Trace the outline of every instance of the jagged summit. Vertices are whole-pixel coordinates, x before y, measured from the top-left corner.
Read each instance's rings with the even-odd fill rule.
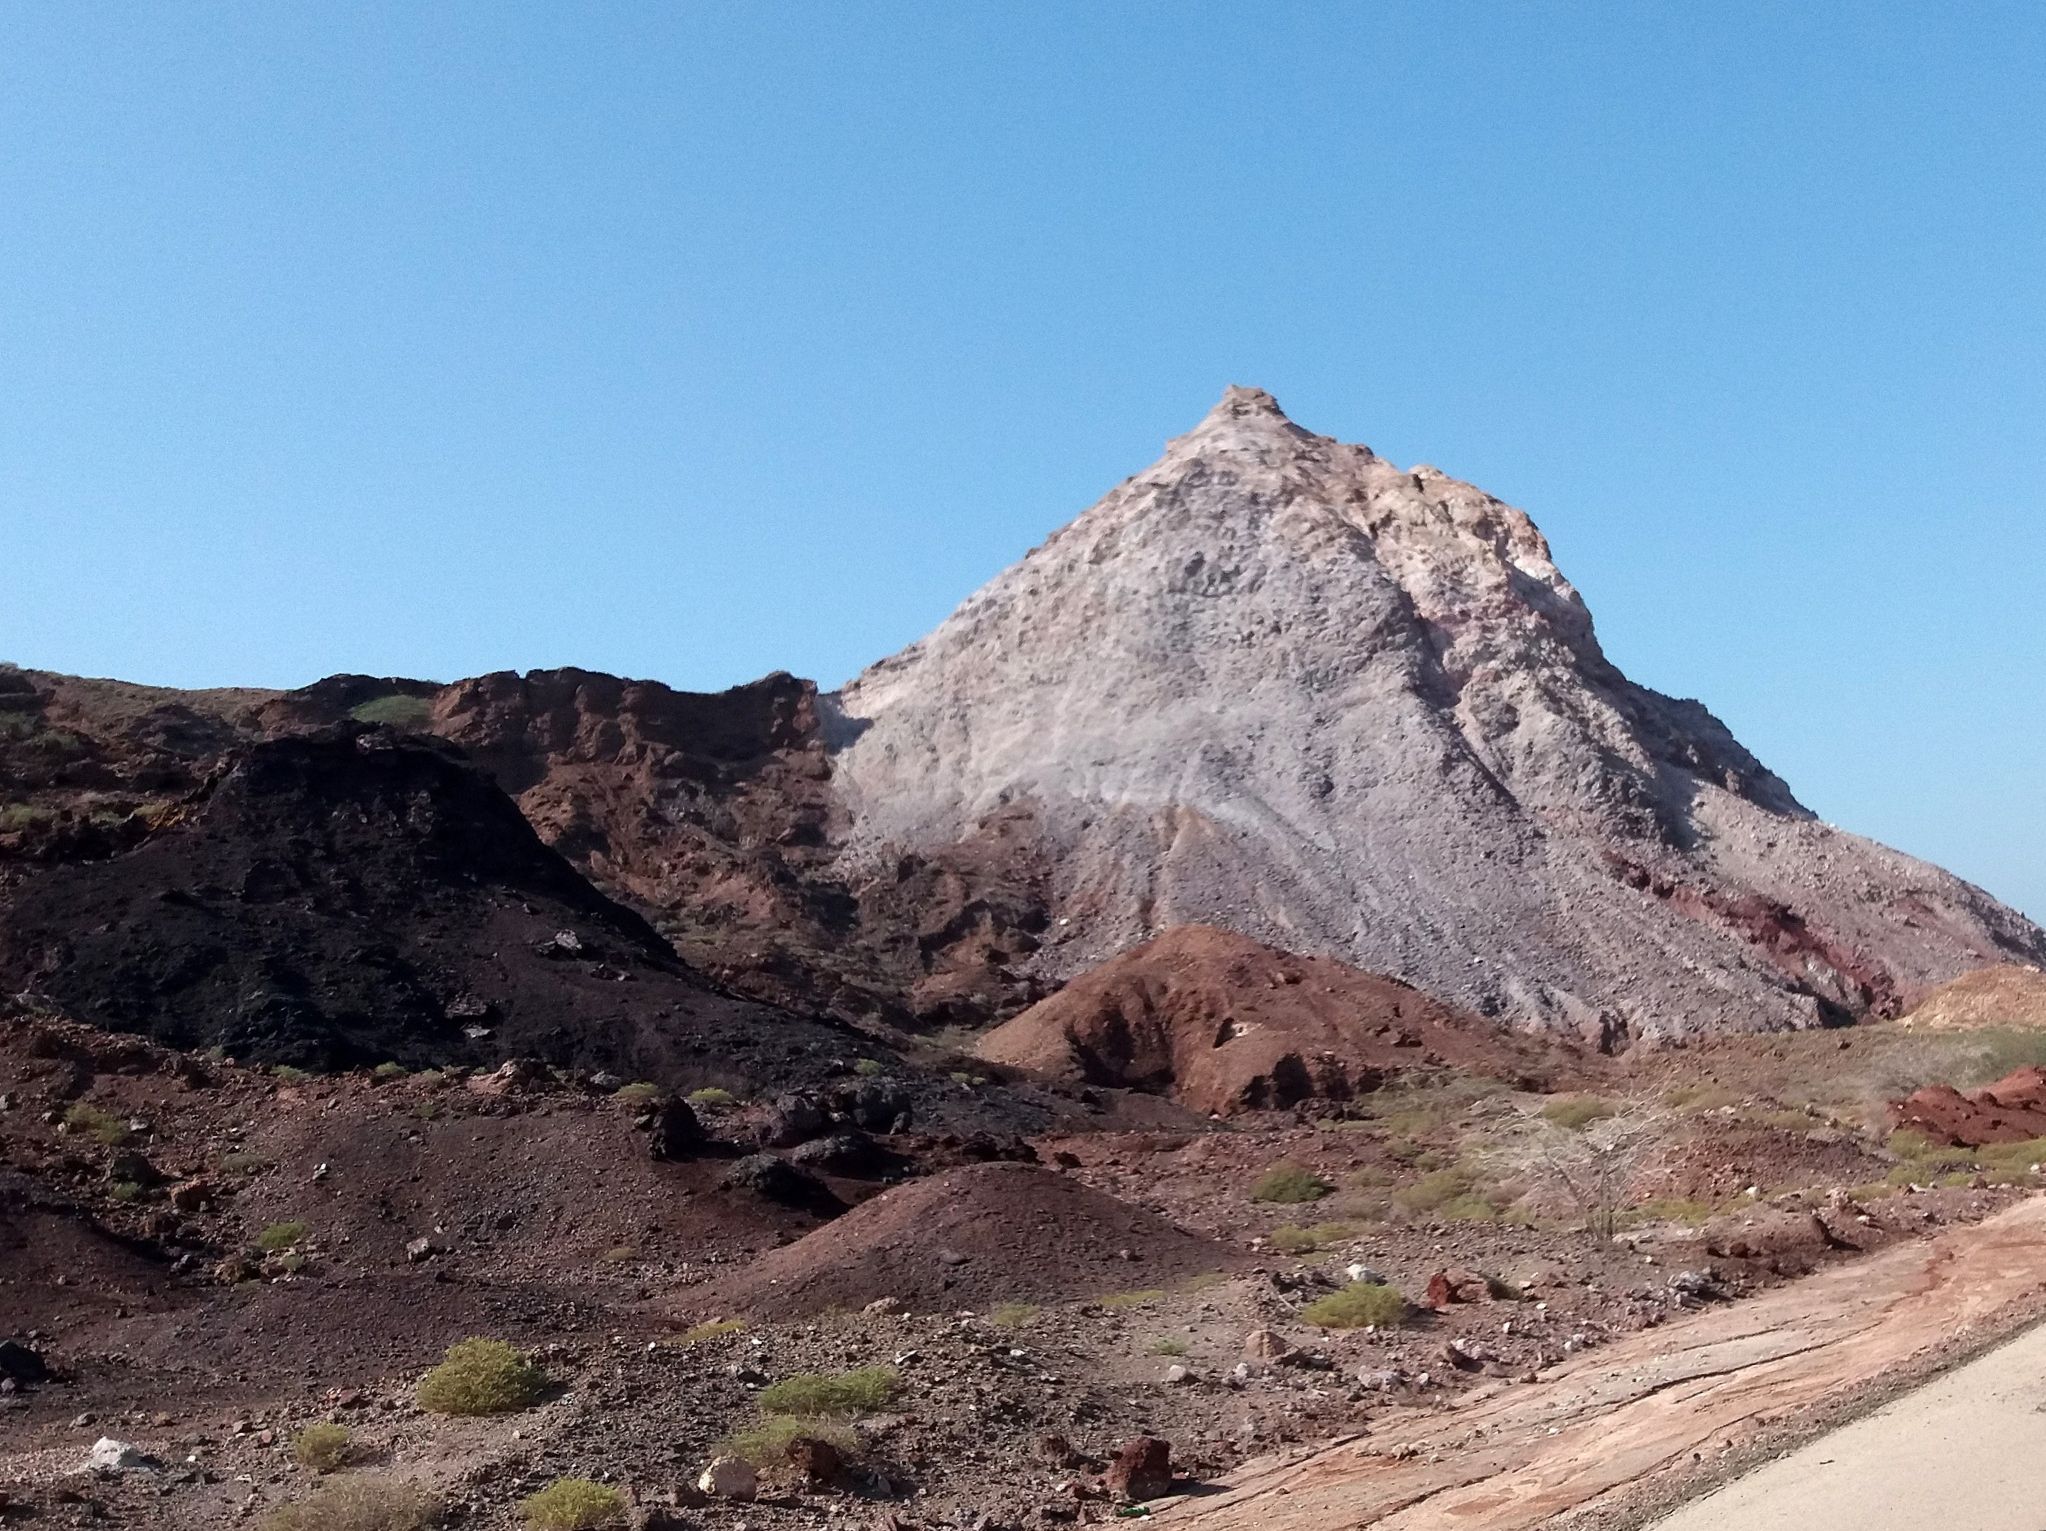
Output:
[[[1269,393],[1233,387],[1201,423],[1140,472],[977,593],[930,636],[858,677],[838,699],[834,788],[849,822],[847,862],[878,869],[904,851],[977,845],[993,822],[1047,869],[1057,939],[1035,961],[1057,978],[1175,923],[1200,921],[1385,972],[1499,1016],[1606,1037],[1792,1024],[1895,1008],[1903,995],[1982,962],[2043,949],[2039,930],[1948,874],[1824,826],[1703,707],[1634,686],[1602,653],[1586,606],[1527,514],[1437,470],[1409,470],[1289,422]]]

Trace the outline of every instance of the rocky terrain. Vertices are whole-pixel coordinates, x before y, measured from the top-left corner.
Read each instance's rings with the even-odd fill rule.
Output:
[[[2036,992],[2046,936],[1976,888],[1818,822],[1706,712],[1619,676],[1528,518],[1465,484],[1300,430],[1262,393],[1234,389],[1202,424],[915,645],[832,696],[785,674],[710,696],[573,669],[442,682],[338,675],[295,691],[174,691],[0,667],[0,1525],[415,1531],[418,1526],[1015,1531],[1140,1514],[1158,1499],[1271,1481],[1270,1453],[1383,1434],[1413,1483],[1436,1480],[1438,1432],[1490,1473],[1483,1420],[1535,1421],[1550,1390],[1576,1441],[1657,1391],[1638,1333],[1768,1304],[1868,1258],[1908,1285],[1918,1240],[2002,1214],[2046,1176],[2046,1044]],[[1851,1359],[1798,1371],[1800,1399],[1853,1379]],[[1302,1480],[1353,1489],[1340,1447]]]

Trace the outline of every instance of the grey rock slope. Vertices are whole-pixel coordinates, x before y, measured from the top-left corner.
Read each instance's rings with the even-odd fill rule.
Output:
[[[1800,1026],[1894,1011],[1926,986],[1988,962],[2046,957],[2042,931],[1983,892],[1934,867],[1819,822],[1705,708],[1633,685],[1603,656],[1588,612],[1526,514],[1428,467],[1409,470],[1292,424],[1262,391],[1233,388],[1192,433],[974,596],[928,638],[869,669],[833,700],[834,789],[846,818],[842,865],[881,871],[903,853],[1024,837],[1047,878],[1052,924],[1033,964],[1059,978],[1176,923],[1202,921],[1386,973],[1506,1020],[1605,1040]]]

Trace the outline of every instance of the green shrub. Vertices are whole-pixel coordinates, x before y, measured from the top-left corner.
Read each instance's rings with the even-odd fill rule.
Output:
[[[615,1093],[614,1098],[630,1108],[641,1109],[653,1106],[660,1100],[662,1092],[657,1085],[644,1081],[637,1081],[621,1086]]]
[[[386,1061],[376,1065],[372,1072],[372,1079],[379,1081],[391,1081],[406,1077],[409,1071],[402,1065],[394,1061]]]
[[[1189,1343],[1183,1338],[1171,1336],[1156,1339],[1148,1348],[1149,1353],[1153,1355],[1172,1357],[1183,1357],[1189,1353]]]
[[[107,1146],[119,1146],[128,1140],[129,1132],[125,1120],[81,1100],[68,1107],[63,1116],[64,1125],[71,1131],[84,1134]]]
[[[1399,1292],[1388,1285],[1372,1282],[1355,1282],[1340,1290],[1326,1295],[1301,1310],[1301,1318],[1306,1322],[1325,1329],[1346,1329],[1401,1324],[1408,1315],[1408,1305]]]
[[[469,1338],[450,1346],[443,1361],[420,1379],[416,1398],[421,1407],[431,1412],[453,1415],[485,1415],[517,1411],[537,1402],[548,1381],[544,1372],[508,1343],[488,1338]]]
[[[1319,1250],[1352,1237],[1355,1231],[1351,1224],[1343,1222],[1327,1222],[1314,1225],[1287,1225],[1274,1229],[1268,1239],[1275,1249],[1287,1254],[1305,1254]]]
[[[352,1439],[350,1431],[339,1424],[322,1422],[310,1425],[301,1430],[293,1440],[292,1450],[295,1458],[302,1465],[322,1473],[331,1472],[343,1465],[351,1455]]]
[[[859,1454],[859,1438],[849,1427],[826,1419],[784,1415],[772,1417],[735,1432],[718,1443],[713,1449],[716,1453],[736,1456],[758,1467],[771,1467],[786,1460],[789,1445],[799,1439],[818,1439],[832,1445],[849,1461]]]
[[[1316,1201],[1330,1194],[1334,1188],[1331,1183],[1313,1172],[1291,1163],[1284,1163],[1271,1167],[1253,1186],[1249,1194],[1253,1201],[1280,1204],[1298,1204]]]
[[[527,1525],[535,1531],[590,1531],[623,1523],[626,1505],[618,1489],[584,1478],[556,1479],[522,1501],[521,1508]]]
[[[415,730],[424,726],[432,717],[432,702],[429,698],[392,693],[361,703],[350,710],[350,716],[357,721],[374,725],[382,725],[401,730]]]
[[[274,1509],[262,1523],[263,1531],[423,1531],[437,1521],[437,1508],[431,1497],[412,1485],[380,1477],[350,1475],[322,1485],[308,1500]]]
[[[748,1326],[745,1320],[734,1318],[701,1323],[681,1335],[681,1343],[687,1345],[709,1340],[744,1331]]]
[[[853,1415],[882,1408],[894,1395],[900,1384],[900,1375],[893,1366],[877,1365],[835,1374],[809,1373],[795,1375],[764,1388],[757,1398],[761,1409],[769,1414],[821,1417]]]
[[[2034,1167],[2046,1163],[2046,1137],[2009,1143],[1988,1145],[1977,1151],[1977,1157],[1988,1177],[1994,1181],[2032,1183],[2035,1178],[2031,1173]]]
[[[1415,1182],[1395,1192],[1391,1201],[1397,1209],[1410,1217],[1427,1217],[1450,1222],[1491,1222],[1499,1220],[1502,1211],[1480,1187],[1474,1174],[1466,1168],[1455,1166],[1431,1171]]]
[[[875,1077],[885,1073],[885,1065],[877,1059],[861,1057],[853,1064],[853,1072],[857,1075],[863,1077]]]
[[[272,1076],[281,1083],[289,1085],[303,1084],[314,1077],[310,1071],[290,1065],[279,1064],[272,1069]]]
[[[223,1154],[218,1162],[222,1172],[233,1174],[247,1174],[271,1167],[274,1161],[265,1154],[251,1150],[238,1150]]]
[[[989,1310],[988,1319],[991,1324],[1003,1328],[1018,1328],[1027,1324],[1037,1316],[1039,1309],[1035,1305],[1018,1302],[1005,1302],[997,1304]]]
[[[1596,1097],[1579,1095],[1560,1097],[1549,1101],[1542,1107],[1541,1114],[1547,1121],[1571,1131],[1581,1131],[1591,1123],[1617,1114],[1618,1107],[1611,1102]]]
[[[114,1182],[109,1189],[109,1195],[114,1201],[125,1204],[137,1202],[142,1198],[144,1188],[139,1182],[128,1180]]]
[[[299,1243],[309,1231],[309,1226],[304,1220],[289,1220],[269,1224],[256,1236],[256,1247],[266,1253],[279,1253]]]
[[[728,1107],[737,1104],[738,1098],[734,1093],[722,1087],[710,1086],[692,1091],[686,1098],[693,1107]]]

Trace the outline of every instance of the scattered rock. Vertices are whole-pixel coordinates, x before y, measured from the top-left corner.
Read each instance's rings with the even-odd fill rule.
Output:
[[[841,1487],[849,1478],[847,1463],[838,1448],[828,1441],[812,1437],[796,1437],[788,1442],[785,1451],[786,1459],[810,1484],[827,1487]]]
[[[721,1184],[728,1188],[745,1191],[785,1205],[804,1207],[836,1202],[828,1189],[811,1173],[770,1154],[748,1155],[734,1162],[722,1178]]]
[[[649,1153],[655,1160],[673,1162],[688,1159],[708,1141],[708,1135],[695,1111],[685,1099],[674,1097],[663,1101],[653,1115],[649,1136]]]
[[[405,1246],[405,1254],[408,1262],[417,1263],[428,1260],[441,1251],[431,1236],[420,1236],[409,1241]]]
[[[1454,1304],[1487,1302],[1499,1294],[1499,1285],[1491,1278],[1467,1268],[1451,1267],[1435,1272],[1428,1280],[1425,1302],[1428,1307],[1440,1311]]]
[[[1260,1327],[1246,1335],[1243,1346],[1243,1355],[1250,1359],[1269,1362],[1280,1362],[1293,1354],[1296,1348],[1277,1331],[1268,1327]]]
[[[0,1377],[23,1386],[35,1385],[48,1381],[51,1374],[43,1357],[28,1345],[12,1340],[0,1341]]]
[[[175,1184],[168,1193],[168,1200],[173,1209],[186,1213],[197,1213],[206,1210],[214,1201],[215,1193],[211,1183],[201,1177]]]
[[[757,1139],[764,1148],[789,1148],[816,1137],[823,1132],[827,1122],[826,1114],[812,1098],[799,1093],[789,1093],[777,1097],[764,1109],[758,1125]]]
[[[110,1437],[101,1437],[93,1445],[82,1470],[100,1472],[137,1471],[154,1472],[159,1464],[133,1444]]]
[[[699,1491],[713,1498],[727,1501],[750,1502],[757,1496],[758,1477],[754,1468],[742,1459],[731,1456],[719,1456],[712,1459],[696,1481]]]
[[[1140,1436],[1123,1445],[1109,1465],[1104,1478],[1104,1487],[1113,1498],[1130,1502],[1140,1502],[1161,1497],[1171,1492],[1170,1443],[1156,1437]]]

